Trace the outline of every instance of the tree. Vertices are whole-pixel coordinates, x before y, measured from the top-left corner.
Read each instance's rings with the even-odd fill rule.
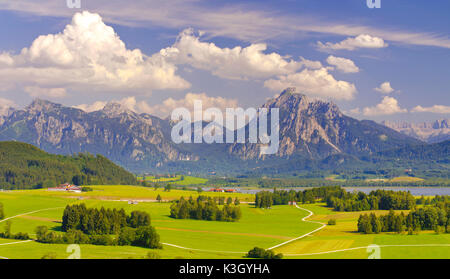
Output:
[[[4,231],[3,236],[5,238],[11,238],[11,221],[9,220],[8,219],[5,223]]]
[[[233,201],[231,197],[228,197],[227,201],[227,205],[233,204],[232,203]]]
[[[136,236],[135,240],[133,244],[137,246],[154,249],[159,249],[162,247],[159,241],[160,241],[160,236],[152,226],[141,226],[143,227],[139,227],[136,231]]]
[[[4,219],[5,215],[4,212],[4,208],[2,203],[0,203],[0,220]]]
[[[159,203],[160,202],[162,201],[161,195],[160,197],[159,193],[156,199]]]
[[[165,186],[164,191],[170,192],[170,191],[172,187],[170,183]]]
[[[236,197],[234,201],[234,205],[236,206],[240,205],[240,202],[238,198]]]

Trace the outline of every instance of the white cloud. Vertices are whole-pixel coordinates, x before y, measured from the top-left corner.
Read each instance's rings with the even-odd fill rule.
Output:
[[[288,87],[296,87],[299,92],[308,95],[321,98],[329,98],[339,100],[351,100],[357,92],[355,85],[349,82],[336,80],[328,71],[325,67],[317,70],[303,69],[303,71],[293,74],[279,76],[278,79],[273,79],[267,80],[264,84],[265,87],[278,92]]]
[[[336,57],[331,55],[326,59],[327,63],[331,65],[336,67],[339,71],[346,73],[355,73],[359,72],[359,69],[352,60],[345,58],[340,57]]]
[[[103,109],[107,102],[101,101],[97,101],[92,104],[82,104],[74,106],[72,107],[80,109],[86,112],[90,112],[97,111]]]
[[[197,93],[187,93],[184,98],[180,99],[176,99],[170,98],[166,99],[162,104],[151,106],[145,105],[145,102],[137,106],[141,108],[139,109],[148,113],[162,117],[166,117],[170,115],[175,108],[183,107],[186,108],[193,113],[194,109],[194,101],[199,100],[202,102],[202,109],[204,110],[208,108],[218,108],[223,111],[227,108],[232,108],[237,107],[238,103],[236,99],[229,99],[221,97],[211,97],[203,93],[195,94]]]
[[[450,48],[450,40],[446,34],[440,34],[436,32],[414,32],[402,30],[381,29],[376,21],[370,26],[358,25],[327,21],[315,15],[298,14],[294,15],[283,13],[276,9],[269,11],[259,8],[258,4],[251,5],[233,4],[228,3],[223,5],[208,5],[207,1],[185,0],[164,1],[160,0],[135,0],[131,6],[126,1],[118,0],[98,0],[94,1],[82,1],[82,8],[88,10],[101,13],[106,22],[129,26],[143,26],[147,27],[156,26],[167,28],[183,29],[188,26],[203,30],[210,35],[233,38],[253,42],[282,37],[292,38],[299,35],[318,34],[332,34],[346,36],[357,36],[361,34],[369,34],[391,41],[407,44],[432,46]],[[63,17],[71,17],[74,9],[68,9],[65,1],[43,0],[39,1],[31,0],[15,0],[13,1],[0,1],[0,10],[18,11],[42,16]]]
[[[292,60],[288,60],[277,53],[272,53],[266,54],[267,45],[262,43],[256,44],[252,44],[247,47],[237,46],[233,48],[221,48],[212,43],[200,41],[200,37],[195,35],[192,29],[185,29],[178,37],[176,42],[173,46],[161,50],[160,52],[163,57],[175,64],[188,64],[196,68],[210,71],[215,75],[224,78],[237,79],[260,78],[266,78],[278,75],[292,73],[302,67],[302,63],[309,65],[313,61],[305,60],[301,63]]]
[[[387,97],[384,97],[381,103],[373,107],[367,107],[363,109],[363,114],[366,116],[370,116],[389,115],[401,113],[406,113],[408,109],[403,109],[399,106],[398,102],[395,98],[386,96]]]
[[[419,105],[419,106],[414,107],[411,111],[412,112],[427,112],[441,114],[450,114],[450,106],[440,105],[436,105],[429,107],[423,107]]]
[[[227,108],[232,108],[237,107],[238,103],[236,99],[229,99],[221,97],[211,97],[203,93],[188,93],[181,99],[168,98],[161,103],[162,104],[150,105],[144,101],[137,101],[135,97],[129,97],[112,101],[120,104],[128,109],[137,113],[146,113],[164,118],[170,116],[170,115],[174,109],[182,107],[186,108],[193,113],[194,109],[194,101],[199,100],[202,102],[202,109],[212,108],[212,107],[221,109],[223,111]],[[82,104],[73,107],[89,112],[95,111],[103,109],[107,102],[98,101],[92,104]]]
[[[340,42],[334,44],[330,42],[323,43],[319,41],[317,44],[320,50],[328,51],[329,50],[354,50],[360,48],[383,48],[388,46],[388,44],[384,42],[383,38],[375,37],[371,36],[367,34],[362,34],[355,37],[351,37],[344,40]]]
[[[65,88],[44,88],[33,86],[25,86],[24,91],[33,97],[41,97],[60,98],[64,97],[68,94],[67,93]]]
[[[71,23],[66,26],[62,33],[43,35],[35,39],[29,48],[24,48],[18,56],[5,53],[0,55],[0,81],[4,84],[13,83],[18,86],[28,87],[27,92],[35,97],[40,93],[46,96],[51,95],[63,95],[60,87],[95,90],[132,90],[143,93],[156,89],[185,89],[191,85],[176,74],[176,66],[166,61],[158,54],[151,56],[146,56],[138,49],[131,50],[126,48],[125,44],[114,31],[112,27],[105,25],[102,19],[98,14],[86,12],[74,14]]]
[[[320,61],[316,61],[305,59],[304,57],[300,57],[300,64],[306,68],[311,69],[319,69],[323,67],[322,63]]]
[[[394,90],[391,86],[390,82],[387,82],[387,81],[383,83],[378,87],[373,90],[375,90],[383,94],[389,94],[393,92]]]

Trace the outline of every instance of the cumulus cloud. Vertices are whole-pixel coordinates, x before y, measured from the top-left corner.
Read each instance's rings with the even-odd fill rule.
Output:
[[[336,80],[328,71],[325,67],[317,70],[304,69],[303,71],[292,74],[280,76],[276,79],[272,79],[265,81],[264,86],[270,89],[278,92],[288,87],[296,87],[299,92],[312,96],[321,98],[341,100],[351,100],[357,92],[357,90],[354,84],[349,82]]]
[[[395,98],[386,96],[387,97],[384,97],[381,103],[373,107],[367,107],[363,109],[363,114],[366,116],[370,116],[389,115],[401,113],[406,113],[408,109],[404,109],[399,106],[398,102]]]
[[[320,61],[316,61],[305,59],[304,57],[300,57],[300,63],[303,67],[311,69],[319,69],[323,67],[321,62]]]
[[[208,108],[218,108],[223,111],[227,108],[233,108],[238,106],[238,103],[236,99],[229,99],[221,97],[211,97],[204,93],[187,93],[183,98],[179,99],[169,98],[163,101],[161,104],[151,105],[144,101],[137,101],[135,97],[128,97],[118,100],[111,101],[117,103],[118,103],[130,110],[137,113],[146,113],[164,118],[170,116],[170,115],[174,109],[184,107],[193,113],[194,109],[194,103],[197,99],[202,102],[202,109],[204,110]],[[87,112],[97,111],[103,109],[107,103],[107,102],[98,101],[92,104],[82,104],[73,107],[81,109]]]
[[[127,49],[125,44],[114,31],[112,27],[106,25],[98,14],[91,13],[84,11],[73,16],[71,23],[67,25],[61,33],[44,35],[37,37],[28,48],[24,48],[17,56],[7,53],[0,54],[0,81],[4,84],[14,83],[19,86],[28,86],[27,92],[35,97],[40,93],[46,95],[64,95],[61,87],[93,90],[130,90],[146,92],[156,89],[184,89],[190,86],[188,82],[176,74],[177,67],[158,54],[147,56],[138,49]]]
[[[24,91],[33,97],[41,97],[60,98],[64,97],[68,94],[67,93],[65,88],[44,88],[33,86],[25,86]]]
[[[327,63],[331,65],[336,67],[336,69],[342,72],[347,73],[355,73],[359,72],[359,69],[352,60],[345,58],[340,57],[336,57],[331,55],[326,59]]]
[[[450,114],[450,106],[440,105],[436,105],[429,107],[423,107],[419,105],[419,106],[414,107],[411,111],[412,112],[427,112],[441,114]]]
[[[326,51],[333,50],[355,50],[361,48],[383,48],[388,46],[388,44],[384,42],[383,38],[375,37],[371,36],[367,34],[362,34],[355,37],[350,37],[340,42],[336,43],[326,42],[327,43],[317,42],[318,49]]]
[[[187,29],[180,33],[175,44],[172,46],[161,50],[160,54],[168,60],[176,64],[188,64],[195,68],[211,71],[215,75],[224,78],[237,79],[260,78],[266,78],[278,75],[291,73],[305,65],[310,65],[312,61],[304,60],[301,62],[290,60],[274,52],[266,54],[267,45],[262,43],[256,44],[252,44],[247,47],[237,46],[233,48],[221,48],[212,43],[204,42],[200,41],[200,37],[195,35],[193,29]]]
[[[373,90],[375,90],[383,94],[389,94],[393,92],[394,90],[391,86],[390,82],[387,82],[387,81],[383,83],[378,87]]]
[[[235,99],[229,99],[221,97],[213,97],[209,96],[204,93],[187,93],[184,98],[180,99],[168,98],[161,104],[156,105],[152,106],[145,106],[145,104],[141,104],[141,109],[148,113],[162,117],[166,117],[170,115],[174,109],[178,108],[183,107],[194,113],[194,102],[199,99],[202,103],[202,109],[204,110],[208,108],[218,108],[223,111],[227,108],[233,108],[238,106],[238,101]]]

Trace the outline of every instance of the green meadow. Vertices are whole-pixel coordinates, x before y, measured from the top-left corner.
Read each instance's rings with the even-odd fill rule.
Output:
[[[0,200],[4,205],[6,218],[15,216],[12,220],[12,233],[27,232],[33,237],[36,226],[45,225],[52,231],[60,232],[62,215],[65,205],[84,202],[88,207],[123,208],[128,212],[135,210],[143,210],[151,215],[151,222],[160,235],[163,249],[154,250],[128,246],[107,246],[81,245],[81,258],[133,258],[137,259],[145,257],[149,251],[155,252],[163,258],[242,258],[247,251],[256,246],[264,248],[269,248],[305,234],[320,227],[319,224],[301,220],[310,213],[292,206],[275,206],[271,209],[257,209],[250,203],[254,198],[252,194],[203,192],[202,195],[231,197],[246,201],[240,205],[242,210],[242,219],[237,222],[227,222],[175,219],[169,217],[170,202],[154,202],[158,194],[168,201],[182,197],[196,197],[200,194],[195,191],[172,190],[168,193],[163,190],[136,186],[93,186],[93,192],[75,193],[55,192],[44,190],[33,190],[0,192]],[[331,217],[337,220],[336,226],[329,226],[311,235],[276,248],[275,252],[284,254],[284,258],[366,258],[370,255],[366,247],[372,244],[379,245],[381,258],[449,258],[450,246],[383,246],[388,245],[448,245],[450,241],[450,234],[437,235],[433,232],[422,232],[416,235],[386,233],[375,235],[365,235],[355,232],[357,219],[362,212],[334,212],[320,204],[299,205],[315,213],[308,220],[326,223]],[[53,253],[58,258],[66,258],[71,254],[66,251],[68,245],[60,244],[43,244],[33,241],[4,245],[18,240],[0,239],[0,258],[41,258],[44,254]],[[129,204],[128,200],[139,200],[138,204]],[[4,222],[0,222],[0,230],[3,230]],[[376,214],[386,214],[382,210]]]

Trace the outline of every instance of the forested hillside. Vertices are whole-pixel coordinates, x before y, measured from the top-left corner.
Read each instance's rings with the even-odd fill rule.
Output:
[[[32,145],[18,142],[0,142],[0,189],[24,189],[50,187],[67,182],[79,185],[108,184],[135,184],[136,180],[133,174],[116,165],[106,158],[100,155],[95,156],[87,153],[81,153],[72,156],[54,155],[45,152]]]

